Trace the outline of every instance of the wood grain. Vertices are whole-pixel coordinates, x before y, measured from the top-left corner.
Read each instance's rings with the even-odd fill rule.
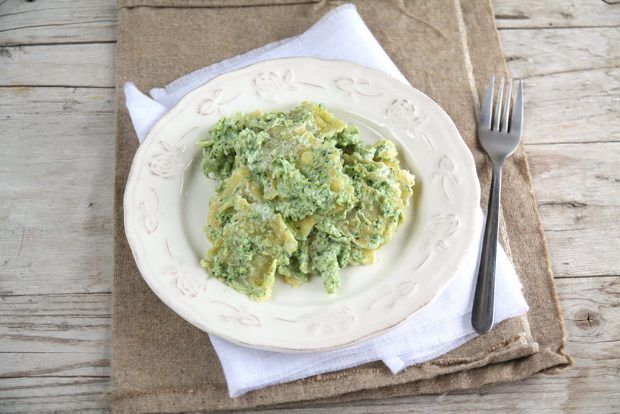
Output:
[[[617,154],[620,149],[620,142],[602,142],[595,145],[587,144],[544,144],[528,147],[528,157],[531,161],[531,173],[536,187],[544,190],[537,194],[537,201],[542,204],[559,203],[574,203],[578,205],[611,206],[616,206],[620,204],[617,197],[620,184],[620,173],[617,169],[618,159],[607,154]]]
[[[620,122],[617,122],[617,115],[620,110],[620,68],[596,69],[559,73],[551,75],[529,77],[525,81],[525,144],[590,143],[607,141],[620,142]]]
[[[22,413],[70,413],[81,412],[100,413],[109,412],[109,402],[107,393],[109,389],[109,378],[73,378],[51,377],[20,377],[14,378],[0,379],[0,412],[13,414]]]
[[[25,88],[0,88],[0,124],[3,146],[0,156],[0,257],[0,295],[16,294],[86,292],[110,292],[112,260],[112,193],[114,154],[113,136],[114,118],[113,109],[114,89],[64,88]]]
[[[78,43],[116,41],[116,35],[117,9],[114,1],[89,0],[74,1],[70,0],[40,1],[27,1],[10,0],[0,2],[0,45],[21,45],[51,43]]]
[[[610,206],[599,206],[576,202],[551,201],[539,204],[545,234],[552,259],[552,266],[555,278],[576,277],[593,277],[620,274],[620,264],[617,253],[619,249],[620,239],[620,225],[618,221],[619,209],[618,205]]]
[[[556,278],[567,277],[591,277],[620,274],[620,259],[617,253],[620,249],[619,195],[620,181],[617,169],[618,162],[614,155],[619,148],[617,143],[598,144],[556,144],[539,145],[527,148],[534,185],[537,190],[537,199],[552,260],[552,268]]]
[[[610,69],[617,68],[620,64],[620,27],[604,28],[573,28],[549,30],[501,30],[501,37],[506,60],[509,64],[511,72],[515,77],[524,78],[538,77],[562,73],[567,73],[600,69]]]
[[[493,0],[497,28],[504,29],[512,28],[527,29],[556,28],[571,27],[575,28],[596,27],[616,27],[620,25],[620,8],[611,6],[603,1],[581,0],[561,0],[529,1]]]
[[[10,46],[0,47],[0,86],[54,86],[77,87],[99,87],[114,88],[114,57],[115,45],[110,43],[95,43],[93,44],[63,44],[28,46]]]
[[[110,358],[108,348],[110,337],[111,315],[110,293],[105,294],[49,294],[5,296],[0,300],[0,346],[3,354],[29,354],[42,353],[91,355],[94,362]],[[20,372],[37,372],[42,375],[52,373],[48,367],[40,366],[29,369],[20,369],[17,365],[12,367],[4,359],[0,369],[0,376],[16,376]],[[67,369],[74,370],[80,368],[84,361],[76,361],[76,365],[67,364]],[[36,357],[26,362],[35,363]],[[15,360],[20,363],[26,361]]]
[[[0,413],[65,412],[106,412],[108,408],[111,306],[113,140],[115,7],[114,0],[0,1],[0,126],[3,148],[0,152],[0,399]],[[357,402],[285,411],[308,414],[329,413],[488,412],[524,412],[611,413],[620,411],[620,230],[620,176],[617,170],[620,150],[620,7],[593,0],[564,0],[534,1],[494,0],[496,19],[512,75],[526,79],[526,146],[569,336],[568,349],[575,359],[575,367],[555,377],[539,375],[519,383],[499,385],[468,393]],[[255,411],[279,414],[283,410]]]

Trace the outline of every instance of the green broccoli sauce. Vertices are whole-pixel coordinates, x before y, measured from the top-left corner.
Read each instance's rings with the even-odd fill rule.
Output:
[[[340,269],[346,266],[369,264],[375,262],[375,251],[389,241],[396,229],[404,221],[404,212],[413,193],[414,177],[399,165],[397,149],[390,140],[382,140],[372,145],[361,142],[357,128],[338,119],[322,105],[304,102],[289,112],[276,111],[261,113],[238,114],[220,119],[209,132],[209,136],[199,143],[203,153],[202,170],[204,175],[219,181],[215,196],[210,202],[205,232],[212,245],[201,262],[211,275],[258,302],[269,297],[277,276],[294,286],[299,286],[314,276],[322,277],[327,293],[335,293],[340,285]]]

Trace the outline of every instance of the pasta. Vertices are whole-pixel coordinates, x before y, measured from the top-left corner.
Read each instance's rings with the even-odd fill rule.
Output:
[[[294,286],[299,286],[314,276],[322,277],[326,292],[335,293],[340,285],[339,269],[351,265],[363,265],[375,262],[375,251],[388,242],[401,222],[413,192],[414,176],[400,167],[396,148],[392,141],[383,140],[371,145],[361,142],[357,128],[338,119],[323,106],[305,102],[290,111],[255,112],[222,118],[212,128],[208,137],[199,143],[203,153],[202,169],[205,176],[219,180],[216,195],[210,202],[205,233],[213,245],[201,262],[211,275],[257,301],[266,300],[270,295],[277,276]]]

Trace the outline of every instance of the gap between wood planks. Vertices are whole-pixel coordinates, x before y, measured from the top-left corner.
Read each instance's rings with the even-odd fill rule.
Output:
[[[7,379],[30,378],[34,377],[39,378],[67,379],[76,378],[94,378],[111,379],[110,375],[38,375],[28,375],[6,376],[0,376],[0,380],[3,379]]]
[[[61,41],[55,42],[45,42],[17,44],[9,44],[11,43],[4,44],[0,44],[0,48],[22,48],[26,47],[47,46],[58,46],[75,45],[79,45],[110,44],[115,44],[117,43],[114,39],[109,41],[69,41],[65,42]]]
[[[620,140],[612,140],[604,141],[601,140],[597,141],[584,141],[580,142],[578,141],[570,142],[572,141],[552,142],[535,142],[525,143],[526,148],[530,146],[554,145],[570,145],[593,144],[597,144],[616,143],[620,143]]]
[[[21,26],[5,29],[0,30],[0,34],[1,33],[20,30],[24,29],[41,28],[57,27],[77,25],[85,24],[106,23],[116,23],[116,20],[94,20],[90,21],[81,21],[69,23],[60,23],[56,24],[50,23],[37,25]],[[6,14],[4,15],[0,15],[0,18],[10,16],[16,14]],[[92,43],[105,42],[103,41],[95,41]],[[24,45],[30,45],[28,42]]]
[[[528,79],[538,78],[551,76],[575,73],[579,73],[593,71],[605,70],[614,69],[618,66],[610,65],[602,66],[572,69],[555,71],[542,73],[530,74],[519,76],[519,79],[527,80]]]
[[[46,85],[19,84],[18,84],[14,85],[0,85],[0,88],[59,88],[82,89],[115,89],[115,86],[92,86],[70,85],[58,85],[54,84]]]
[[[5,47],[17,48],[21,47],[42,46],[67,45],[94,44],[115,44],[117,40],[86,40],[82,41],[61,41],[43,42],[39,41],[35,42],[6,42],[0,43],[0,48]],[[600,29],[620,28],[620,25],[595,25],[573,26],[568,25],[566,26],[544,26],[536,27],[504,26],[497,28],[500,33],[505,31],[514,30],[525,30],[534,31],[557,30]],[[41,28],[72,25],[106,22],[116,23],[112,20],[98,20],[100,21],[81,22],[62,24],[50,24],[36,25],[0,30],[0,33],[27,28]]]
[[[4,293],[0,293],[0,299],[4,297],[19,297],[42,296],[42,297],[49,296],[55,296],[78,295],[111,295],[113,291],[104,291],[100,292],[66,292],[52,293],[20,294]]]
[[[568,25],[564,26],[534,26],[530,27],[516,26],[512,27],[503,25],[502,27],[498,27],[498,31],[511,30],[545,30],[568,29],[586,29],[609,28],[616,28],[620,27],[620,25],[611,24],[613,25],[595,25],[573,26]]]

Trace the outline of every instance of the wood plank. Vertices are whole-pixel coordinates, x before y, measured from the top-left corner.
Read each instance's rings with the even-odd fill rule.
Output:
[[[544,230],[550,252],[553,272],[556,278],[567,277],[577,277],[607,275],[620,275],[620,258],[617,257],[620,250],[620,225],[618,221],[618,207],[605,209],[597,208],[578,208],[571,213],[576,219],[585,218],[580,228],[557,230]],[[602,213],[604,218],[600,219],[588,220],[588,214],[596,213]],[[543,226],[547,218],[543,217]],[[591,228],[589,222],[594,222]]]
[[[508,0],[493,0],[496,23],[499,29],[516,28],[525,29],[532,28],[585,27],[618,26],[620,22],[620,9],[602,1],[580,0],[547,0],[543,1],[531,0],[520,1]]]
[[[98,43],[94,44],[77,44],[4,47],[0,48],[0,86],[57,86],[114,87],[114,78],[115,44],[107,43]]]
[[[502,30],[501,35],[505,51],[513,76],[523,78],[596,69],[611,69],[620,66],[620,28],[593,28],[589,29],[528,30]],[[5,47],[0,50],[0,69],[4,74],[1,85],[57,85],[114,87],[114,44],[79,44],[32,46]],[[611,90],[618,82],[617,76]]]
[[[501,30],[500,35],[506,60],[514,77],[524,78],[561,73],[614,68],[620,67],[620,27],[612,28],[576,28],[548,30]]]
[[[564,313],[569,342],[568,350],[576,359],[575,364],[576,368],[591,366],[606,366],[618,369],[616,375],[620,376],[620,276],[613,277],[561,279],[556,281],[558,292],[561,298],[561,304]],[[620,381],[616,384],[616,391],[620,392]]]
[[[588,370],[588,377],[562,375],[552,377],[540,376],[513,384],[502,384],[467,393],[409,397],[380,400],[361,401],[304,408],[280,410],[252,410],[243,412],[250,414],[280,414],[285,412],[295,414],[402,414],[414,412],[419,413],[436,413],[438,409],[445,414],[515,412],[547,414],[562,412],[570,413],[615,414],[620,408],[620,400],[616,386],[618,378],[616,368]],[[32,377],[13,379],[0,379],[0,413],[71,413],[76,412],[101,413],[109,411],[109,380],[97,378],[49,378]],[[575,367],[572,372],[578,372]]]
[[[620,68],[560,73],[525,79],[525,97],[524,139],[527,144],[577,143],[582,142],[620,141],[620,122],[617,122],[620,111]]]
[[[620,225],[618,221],[619,214],[617,206],[595,206],[572,202],[549,202],[542,204],[538,204],[548,245],[555,278],[612,275],[620,274],[620,261],[613,249],[617,249],[620,237]]]
[[[115,41],[116,36],[117,8],[114,0],[56,0],[52,3],[43,1],[25,1],[9,0],[0,3],[0,45],[21,45],[47,43],[66,43]]]
[[[507,58],[514,76],[527,78],[526,87],[527,126],[532,129],[527,136],[548,141],[558,136],[560,140],[571,142],[607,140],[617,140],[620,134],[618,123],[613,121],[613,114],[620,109],[620,72],[617,68],[620,62],[620,29],[586,29],[593,32],[584,37],[578,29],[546,30],[507,30],[502,33]],[[7,72],[1,81],[4,85],[59,85],[113,87],[113,44],[96,44],[92,45],[64,45],[3,48],[0,54],[0,70]],[[558,107],[567,112],[557,126]],[[549,46],[535,46],[542,44],[560,48],[559,53],[549,54]],[[612,131],[598,128],[599,122],[608,122]],[[590,47],[583,38],[592,39],[594,46]],[[574,105],[575,99],[579,100],[580,105]]]
[[[620,137],[620,124],[615,120],[620,107],[620,69],[612,68],[580,70],[586,66],[601,64],[588,59],[579,48],[566,50],[563,59],[547,63],[542,53],[531,62],[520,57],[529,52],[529,45],[523,44],[506,52],[507,56],[516,58],[519,63],[511,62],[514,76],[558,72],[551,75],[529,77],[526,81],[526,138],[528,143],[618,141]],[[111,73],[110,65],[92,63],[93,61],[111,59],[113,45],[61,45],[23,48],[4,48],[5,52],[0,53],[0,67],[5,64],[10,73],[1,82],[8,84],[63,85],[91,85],[113,87],[113,82],[111,74],[101,74],[106,70]],[[35,67],[46,66],[46,76],[22,70],[20,64],[27,64]],[[617,65],[620,58],[619,48],[608,44],[614,54],[609,56],[609,61]],[[568,41],[573,42],[579,37],[573,29]],[[70,54],[73,61],[66,61],[59,57]],[[32,50],[44,48],[40,52],[47,57],[40,56]],[[88,69],[75,71],[75,66]],[[529,38],[535,44],[541,40]],[[576,63],[585,62],[580,67]],[[523,33],[527,31],[512,31]],[[599,126],[606,125],[606,129]],[[559,38],[553,41],[560,42]]]
[[[620,152],[620,141],[594,144],[544,144],[526,147],[534,186],[537,191],[537,203],[542,204],[556,204],[560,203],[581,205],[604,206],[613,206],[618,207],[620,203],[620,171],[618,171],[618,160],[614,155]]]
[[[94,377],[109,378],[111,374],[110,365],[110,358],[108,354],[105,358],[98,359],[94,353],[68,352],[61,352],[57,353],[45,350],[40,352],[4,352],[0,353],[0,358],[2,361],[2,366],[0,366],[0,378],[45,377],[72,378],[83,377]],[[110,346],[98,346],[102,350],[98,353],[102,353]]]
[[[620,223],[618,211],[620,204],[620,175],[617,168],[618,163],[616,157],[610,155],[620,152],[620,142],[592,144],[550,144],[530,146],[527,149],[531,172],[547,240],[549,246],[554,273],[560,277],[588,276],[593,275],[617,275],[620,268]]]
[[[575,367],[553,377],[539,375],[522,382],[488,387],[475,392],[357,402],[325,407],[292,410],[287,412],[310,414],[327,413],[409,413],[413,405],[420,412],[432,412],[440,404],[444,413],[462,412],[464,406],[470,412],[493,412],[515,410],[522,412],[558,412],[561,408],[568,412],[582,412],[613,413],[620,409],[620,389],[618,385],[618,362],[620,355],[620,277],[615,277],[562,279],[557,281],[558,291],[566,317],[566,324],[569,334],[568,350],[575,358]],[[0,378],[0,412],[40,412],[55,409],[67,411],[82,409],[105,409],[109,382],[108,378],[85,378],[89,376],[107,375],[103,365],[87,365],[67,369],[66,354],[49,353],[45,368],[41,369],[41,361],[24,358],[20,361],[15,358],[8,360],[8,368],[2,372],[15,372],[19,369],[28,373],[29,377]],[[0,308],[0,324],[11,315],[5,312],[15,307],[23,319],[22,323],[31,326],[39,325],[39,319],[47,320],[50,314],[83,314],[87,317],[93,317],[105,310],[110,298],[105,295],[51,295],[51,298],[33,296],[28,300],[12,297],[5,298],[4,308]],[[84,343],[84,353],[77,353],[76,361],[91,351]],[[69,327],[77,333],[84,335],[84,331]],[[0,350],[5,345],[0,341]],[[282,412],[273,410],[260,412]]]
[[[72,413],[76,412],[95,413],[109,412],[108,390],[111,382],[106,378],[83,378],[27,377],[25,378],[16,378],[0,379],[0,413],[14,414],[21,413]]]
[[[0,299],[0,352],[9,354],[32,353],[68,354],[74,353],[89,357],[90,362],[109,359],[109,347],[111,335],[111,294],[78,294],[48,295],[41,295],[5,296]],[[16,372],[47,371],[47,366],[37,366],[27,369],[21,369],[17,366],[10,367],[4,360],[0,367],[0,376],[16,376]],[[36,363],[36,355],[27,363]],[[70,367],[65,368],[71,372],[79,366]],[[20,363],[25,361],[18,358],[14,361]],[[101,363],[92,364],[96,369]]]
[[[112,200],[114,153],[113,135],[114,123],[114,89],[32,88],[0,88],[0,126],[3,148],[0,152],[0,191],[2,198],[0,205],[0,284],[0,294],[56,293],[77,292],[109,292],[112,269]]]
[[[51,8],[49,3],[38,1],[26,2],[10,0],[0,4],[0,45],[21,45],[49,43],[113,42],[116,38],[117,9],[114,0],[82,0],[78,2],[70,0],[56,0]],[[493,0],[497,24],[500,29],[520,28],[591,27],[618,26],[620,21],[620,9],[601,1],[574,0],[570,1],[564,0],[533,1]]]

